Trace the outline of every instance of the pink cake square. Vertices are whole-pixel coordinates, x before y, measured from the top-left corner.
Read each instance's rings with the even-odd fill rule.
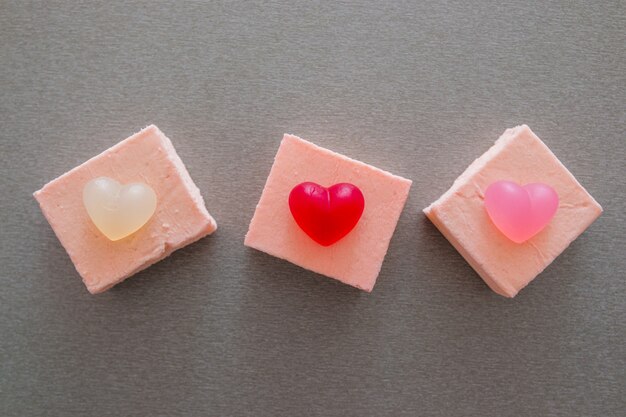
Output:
[[[156,126],[151,125],[49,183],[40,190],[34,193],[43,213],[80,274],[89,292],[98,293],[106,290],[137,272],[166,257],[175,251],[215,231],[217,224],[207,211],[199,190],[195,185],[169,139]],[[157,206],[154,215],[144,226],[132,235],[117,241],[111,241],[98,230],[89,217],[82,200],[83,188],[88,181],[101,176],[111,177],[121,183],[142,182],[152,187],[157,196]]]
[[[446,193],[424,210],[426,215],[484,280],[494,292],[507,297],[513,297],[542,271],[601,214],[602,208],[587,192],[541,140],[525,124],[506,131],[485,154],[473,162]],[[554,188],[559,196],[559,206],[553,219],[542,231],[524,243],[514,243],[497,230],[488,215],[483,204],[484,193],[489,184],[499,180],[510,180],[522,185],[537,182],[542,182]]]
[[[245,245],[289,261],[300,266],[369,292],[373,289],[392,236],[409,192],[411,181],[325,149],[292,135],[285,135],[282,141],[245,239]],[[288,205],[289,194],[295,185],[309,181],[328,187],[337,183],[351,183],[359,187],[365,197],[365,207],[361,219],[350,233],[335,244],[325,247],[315,242],[301,230],[293,218]]]

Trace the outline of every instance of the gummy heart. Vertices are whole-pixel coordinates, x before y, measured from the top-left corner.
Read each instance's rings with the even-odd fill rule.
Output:
[[[98,229],[109,239],[113,241],[119,240],[137,231],[151,218],[155,211],[157,200],[156,195],[152,188],[142,183],[132,183],[123,186],[113,179],[106,177],[99,177],[88,182],[83,189],[83,203],[91,219]]]
[[[296,222],[305,233],[320,245],[329,246],[335,243],[347,235],[357,224],[363,212],[365,203],[363,195],[359,188],[352,184],[346,183],[339,183],[327,188],[312,182],[304,182],[294,187],[289,196],[289,207]]]
[[[522,186],[510,181],[498,181],[491,184],[485,192],[484,203],[487,211],[494,224],[506,237],[517,243],[523,243],[544,229],[556,213],[559,203],[559,197],[555,190],[548,185],[541,183],[533,183]]]

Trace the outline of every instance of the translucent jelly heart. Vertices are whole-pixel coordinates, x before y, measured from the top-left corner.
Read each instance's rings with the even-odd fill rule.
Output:
[[[156,210],[157,198],[153,189],[144,183],[132,183],[124,185],[108,177],[99,177],[88,182],[83,189],[83,203],[93,223],[109,240],[116,241],[133,234],[146,224]]]
[[[559,203],[559,197],[555,190],[547,184],[539,183],[534,183],[521,186],[514,182],[508,181],[498,181],[491,184],[485,192],[484,204],[491,219],[498,229],[511,240],[517,243],[523,243],[544,229],[556,213]]]
[[[294,219],[301,229],[315,241],[324,246],[330,246],[346,236],[357,224],[363,212],[365,203],[364,197],[359,188],[352,184],[346,183],[339,183],[327,188],[312,182],[305,182],[293,187],[289,197],[289,206]]]

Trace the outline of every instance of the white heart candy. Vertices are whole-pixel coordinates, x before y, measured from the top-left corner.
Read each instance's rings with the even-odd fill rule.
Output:
[[[97,228],[108,238],[113,241],[119,240],[139,230],[153,215],[156,209],[157,199],[156,194],[151,187],[142,183],[131,183],[123,186],[113,179],[106,177],[99,177],[88,182],[83,189],[83,203],[91,219]]]

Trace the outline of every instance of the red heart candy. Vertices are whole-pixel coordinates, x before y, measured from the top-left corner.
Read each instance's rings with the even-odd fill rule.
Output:
[[[312,182],[305,182],[295,186],[289,194],[289,206],[292,214],[297,224],[308,236],[321,245],[326,246],[332,245],[347,235],[357,224],[364,210],[364,197],[359,188],[352,184],[346,183],[339,183],[327,188]]]

